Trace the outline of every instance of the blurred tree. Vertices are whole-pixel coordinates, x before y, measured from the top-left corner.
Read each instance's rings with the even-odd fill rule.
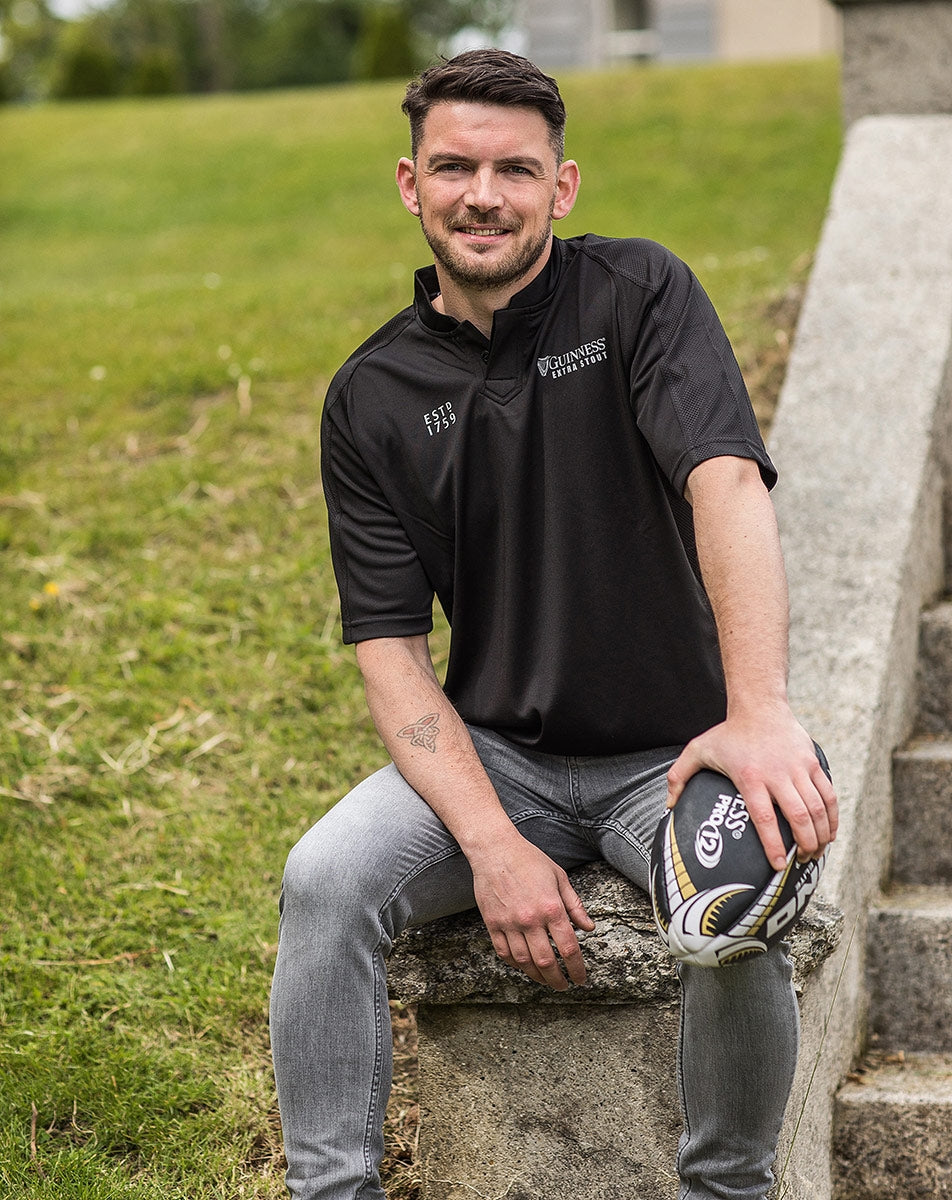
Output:
[[[232,1],[229,13],[236,34],[241,30],[243,35],[235,37],[235,86],[239,88],[290,87],[342,82],[351,78],[351,62],[360,27],[360,5],[352,0],[271,0],[259,10],[257,27],[254,36],[248,36],[253,24],[250,11],[236,22],[237,5]]]
[[[0,0],[0,100],[33,100],[41,98],[48,90],[51,64],[62,22],[51,13],[46,0]]]
[[[224,0],[197,0],[197,12],[204,76],[202,90],[212,92],[222,91],[232,86],[234,81],[233,58],[229,51],[226,29],[226,13]]]
[[[162,46],[153,46],[144,49],[134,64],[127,78],[125,90],[134,95],[159,95],[183,92],[185,83],[183,67],[180,55],[174,47]]]
[[[414,48],[414,38],[409,16],[403,7],[393,3],[378,4],[363,8],[360,32],[354,53],[353,76],[357,79],[385,79],[411,76],[419,64]]]
[[[117,0],[108,10],[110,41],[119,57],[122,92],[134,94],[163,94],[185,90],[188,84],[181,42],[181,24],[178,4],[173,0]]]
[[[57,47],[51,89],[53,95],[59,98],[92,98],[113,96],[119,93],[122,80],[122,70],[119,55],[112,38],[109,18],[102,14],[94,14],[69,24],[63,31]]]
[[[36,99],[48,94],[58,96],[105,95],[307,86],[364,78],[407,76],[445,47],[455,32],[466,26],[477,26],[493,36],[511,20],[514,0],[108,0],[95,14],[64,22],[51,15],[47,0],[0,0],[0,97]]]
[[[184,89],[190,92],[213,92],[234,86],[237,54],[243,38],[251,40],[259,36],[258,4],[236,0],[118,0],[133,10],[153,5],[152,23],[160,22],[161,34],[157,30],[153,39],[154,45],[174,45],[184,80]],[[243,22],[246,13],[250,13],[252,23]]]

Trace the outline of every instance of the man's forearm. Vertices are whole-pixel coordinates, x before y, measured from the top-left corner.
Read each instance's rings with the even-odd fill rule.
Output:
[[[743,795],[771,863],[780,870],[786,858],[774,811],[775,803],[787,817],[803,857],[819,854],[836,834],[837,798],[817,759],[811,738],[796,720],[787,700],[788,605],[785,573],[773,508],[754,461],[727,457],[702,462],[690,475],[687,495],[692,504],[699,562],[716,621],[727,692],[727,720],[691,740],[668,773],[669,805],[675,804],[689,777],[705,766],[728,775]]]
[[[481,762],[466,727],[442,691],[431,664],[425,637],[366,641],[358,646],[358,662],[364,677],[369,708],[379,732],[401,774],[436,813],[456,839],[472,868],[475,898],[498,955],[536,981],[562,991],[567,985],[565,974],[575,983],[585,982],[585,968],[573,926],[589,929],[594,927],[564,870],[518,832],[506,813]]]
[[[357,652],[370,712],[381,738],[401,774],[437,813],[469,858],[488,851],[494,840],[515,832],[476,753],[468,731],[444,693],[432,667],[425,637],[406,639],[379,639],[358,644]]]

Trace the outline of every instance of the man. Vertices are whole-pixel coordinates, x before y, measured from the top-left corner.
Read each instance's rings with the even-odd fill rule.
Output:
[[[579,168],[563,156],[564,109],[556,84],[526,60],[498,51],[474,51],[426,71],[406,92],[413,153],[396,168],[400,199],[421,224],[436,264],[417,273],[415,301],[358,349],[331,383],[322,428],[323,469],[345,641],[354,643],[372,717],[394,762],[345,796],[301,841],[288,859],[272,1006],[272,1041],[294,1200],[381,1200],[378,1166],[391,1065],[384,959],[400,930],[477,904],[501,959],[559,991],[586,979],[576,931],[594,928],[565,870],[600,857],[646,888],[650,843],[659,819],[700,767],[720,769],[742,790],[768,855],[780,867],[785,859],[772,804],[787,815],[803,858],[819,855],[836,834],[836,797],[786,699],[786,590],[769,489],[775,478],[734,359],[712,308],[688,268],[653,242],[596,238],[554,239],[551,223],[571,212],[579,186]],[[677,1163],[682,1197],[757,1200],[765,1195],[796,1059],[797,1011],[786,955],[780,949],[721,970],[682,966],[683,1026],[679,1070],[686,1124]],[[453,628],[445,687],[439,685],[426,647],[435,592]]]

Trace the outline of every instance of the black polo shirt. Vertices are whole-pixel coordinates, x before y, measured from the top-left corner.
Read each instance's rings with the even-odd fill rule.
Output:
[[[690,470],[709,457],[732,455],[755,459],[768,486],[776,481],[736,361],[710,302],[687,266],[655,242],[585,237],[555,242],[546,268],[495,317],[491,339],[432,308],[438,285],[434,267],[417,272],[415,301],[362,345],[335,376],[326,399],[322,429],[322,466],[345,642],[428,633],[435,592],[453,629],[445,690],[462,717],[542,752],[599,755],[679,745],[725,717],[725,692],[714,623],[697,567],[690,508],[682,494]]]

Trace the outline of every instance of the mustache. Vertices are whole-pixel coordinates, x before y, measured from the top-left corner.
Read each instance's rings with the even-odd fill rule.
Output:
[[[499,230],[507,232],[514,232],[518,230],[519,226],[504,223],[496,221],[487,221],[460,220],[448,222],[446,226],[450,231],[463,230]]]
[[[470,213],[454,218],[448,218],[446,222],[447,227],[453,229],[483,228],[502,229],[509,231],[513,231],[521,227],[521,223],[512,221],[511,219],[505,220],[495,216],[491,213]]]

